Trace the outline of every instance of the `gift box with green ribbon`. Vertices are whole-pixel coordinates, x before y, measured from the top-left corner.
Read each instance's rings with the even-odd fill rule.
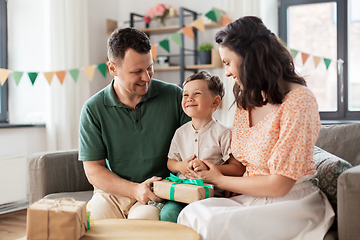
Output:
[[[160,181],[154,181],[153,188],[154,194],[161,198],[169,200],[185,203],[189,203],[214,196],[214,192],[213,185],[209,184],[204,184],[203,179],[181,179],[172,174],[164,180]]]

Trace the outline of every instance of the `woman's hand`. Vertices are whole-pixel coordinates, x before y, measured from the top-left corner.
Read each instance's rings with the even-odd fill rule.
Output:
[[[190,174],[192,177],[193,178],[199,178],[203,179],[204,182],[209,183],[216,185],[221,179],[224,176],[217,167],[216,165],[205,159],[202,160],[202,162],[207,166],[208,170],[199,171],[197,172],[189,168]]]
[[[189,167],[196,172],[203,171],[203,170],[207,170],[209,169],[205,163],[199,159],[195,159],[191,161],[190,162]]]

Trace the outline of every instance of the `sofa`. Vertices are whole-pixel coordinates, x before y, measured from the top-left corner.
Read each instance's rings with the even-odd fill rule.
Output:
[[[360,152],[359,148],[360,144],[360,123],[350,123],[348,124],[322,125],[315,149],[314,154],[314,158],[316,165],[317,175],[313,182],[316,185],[326,194],[336,213],[335,222],[325,237],[324,240],[334,240],[338,239],[343,240],[360,239]],[[43,198],[59,198],[70,197],[80,201],[87,201],[91,198],[93,187],[88,181],[83,169],[82,162],[78,161],[78,150],[71,150],[69,151],[45,152],[33,154],[27,157],[29,184],[29,204],[33,203]]]

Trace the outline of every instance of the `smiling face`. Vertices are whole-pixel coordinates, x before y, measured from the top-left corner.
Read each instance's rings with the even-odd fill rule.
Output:
[[[227,77],[232,77],[241,88],[242,88],[242,84],[240,80],[241,76],[240,75],[239,69],[240,65],[243,61],[241,57],[237,55],[234,51],[231,50],[227,47],[220,45],[219,49],[219,53],[224,64],[226,69],[226,73],[225,73]]]
[[[130,48],[125,51],[124,57],[120,63],[115,63],[109,60],[108,66],[110,73],[115,79],[115,91],[118,95],[120,94],[119,98],[125,97],[130,99],[133,98],[140,98],[147,93],[149,84],[152,78],[153,74],[153,62],[152,57],[150,52],[145,54],[137,52],[131,48]]]
[[[220,103],[220,96],[214,96],[209,89],[208,84],[205,80],[200,79],[198,80],[193,80],[188,82],[183,88],[182,108],[187,115],[192,118],[205,119],[211,118],[214,111]]]

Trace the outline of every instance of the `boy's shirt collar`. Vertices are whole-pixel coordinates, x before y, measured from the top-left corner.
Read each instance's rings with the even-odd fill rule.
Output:
[[[204,133],[205,132],[209,129],[210,129],[213,124],[215,124],[216,121],[213,117],[204,127],[198,130],[195,129],[191,123],[191,130],[192,128],[194,132],[200,134]]]

